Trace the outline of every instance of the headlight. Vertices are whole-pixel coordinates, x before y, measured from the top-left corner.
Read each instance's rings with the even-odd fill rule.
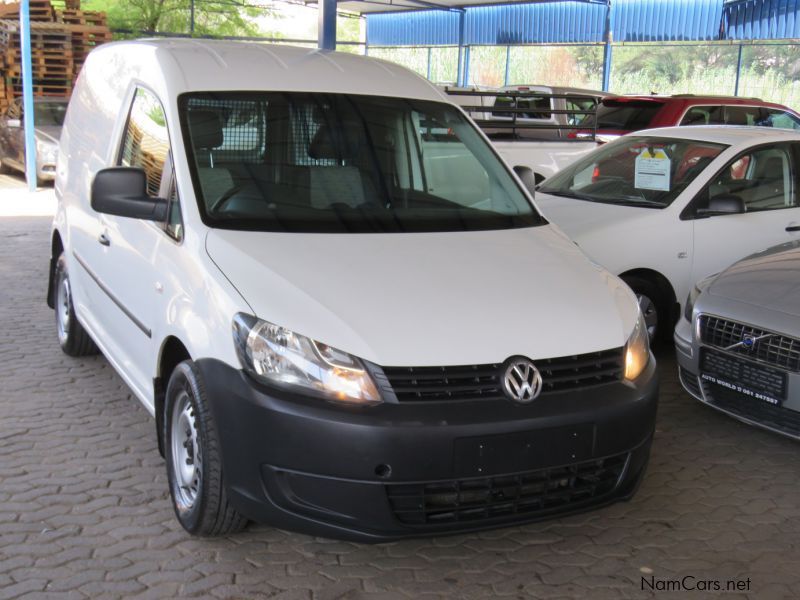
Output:
[[[57,146],[50,142],[47,142],[36,139],[36,153],[41,157],[40,161],[50,163],[55,162],[57,154]]]
[[[690,322],[692,321],[693,309],[698,297],[718,275],[718,272],[701,280],[694,285],[692,290],[687,297],[684,309],[684,317]]]
[[[631,381],[637,378],[643,371],[647,365],[650,359],[649,338],[645,321],[643,315],[640,313],[637,323],[625,347],[625,364],[624,375],[625,379]]]
[[[295,333],[287,329],[239,312],[234,318],[233,331],[237,352],[243,367],[256,379],[268,383],[297,388],[331,400],[356,404],[374,404],[382,402],[379,392],[361,360],[347,353]]]
[[[686,300],[684,310],[684,318],[691,322],[692,320],[693,309],[697,298],[701,292],[701,291],[696,284],[689,294]]]

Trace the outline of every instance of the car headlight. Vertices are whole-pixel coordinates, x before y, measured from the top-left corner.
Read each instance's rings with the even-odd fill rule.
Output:
[[[649,338],[645,321],[643,316],[640,311],[638,320],[631,335],[628,340],[625,347],[625,362],[624,375],[625,379],[631,381],[636,379],[643,371],[647,365],[650,359]]]
[[[36,142],[36,153],[41,157],[40,162],[55,162],[57,154],[57,146],[50,142],[44,141],[37,139]]]
[[[698,297],[711,283],[717,277],[718,273],[716,273],[701,280],[694,285],[693,288],[687,297],[684,308],[684,317],[690,322],[692,321],[693,309]]]
[[[234,340],[240,361],[245,370],[256,379],[267,383],[296,388],[330,400],[355,404],[376,404],[382,402],[379,392],[363,363],[360,359],[345,352],[295,333],[290,330],[246,314],[240,313],[234,317],[233,328]]]
[[[692,321],[692,316],[695,303],[697,299],[701,292],[700,288],[696,285],[695,285],[688,295],[685,303],[684,312],[684,318],[690,322]]]

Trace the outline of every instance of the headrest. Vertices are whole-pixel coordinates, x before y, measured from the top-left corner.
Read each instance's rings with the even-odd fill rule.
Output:
[[[340,144],[337,144],[334,138],[332,129],[327,123],[323,123],[319,128],[309,146],[308,154],[313,159],[328,159],[341,160],[339,145],[340,146],[342,140],[338,140]]]
[[[217,148],[223,144],[223,137],[222,120],[218,112],[209,110],[195,109],[188,112],[188,124],[193,145],[197,148],[210,149]]]

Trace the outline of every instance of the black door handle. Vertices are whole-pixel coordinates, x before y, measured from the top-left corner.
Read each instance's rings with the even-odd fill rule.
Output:
[[[795,232],[800,231],[800,225],[790,225],[785,228],[785,231],[790,232]]]
[[[106,246],[110,246],[110,240],[107,235],[106,233],[101,233],[99,237],[98,238],[98,242],[102,245]]]

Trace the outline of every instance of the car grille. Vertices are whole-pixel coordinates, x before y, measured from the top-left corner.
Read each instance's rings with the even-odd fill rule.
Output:
[[[749,358],[762,361],[790,371],[800,371],[800,340],[726,319],[708,315],[700,315],[700,331],[702,343],[745,356]],[[763,336],[769,336],[755,342],[754,346],[750,350],[742,346],[731,347],[743,341],[746,335],[755,338]]]
[[[733,391],[721,386],[707,382],[703,382],[706,400],[712,405],[738,416],[745,418],[769,428],[800,439],[800,412],[787,408],[771,404]]]
[[[502,388],[503,364],[486,364],[448,367],[384,367],[383,370],[399,402],[432,401],[493,400],[505,398]],[[623,370],[623,348],[560,358],[535,360],[534,363],[542,375],[543,382],[542,393],[579,389],[621,380]]]
[[[688,392],[698,398],[702,398],[702,392],[697,377],[683,367],[679,367],[679,377],[681,382]]]
[[[611,495],[617,487],[625,470],[628,453],[607,458],[589,461],[567,466],[544,469],[512,475],[410,484],[393,484],[385,486],[393,513],[400,522],[410,525],[429,525],[497,519],[519,515],[531,517],[566,511],[599,502]]]

